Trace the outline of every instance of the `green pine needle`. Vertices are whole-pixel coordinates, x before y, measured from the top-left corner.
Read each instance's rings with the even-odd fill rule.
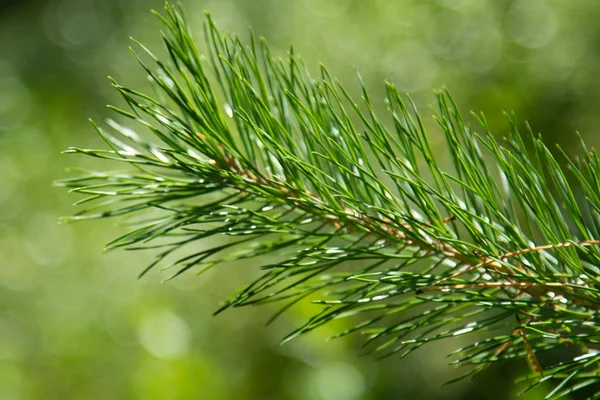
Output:
[[[434,154],[424,122],[412,102],[389,83],[385,85],[387,113],[376,113],[372,100],[359,75],[362,97],[356,100],[322,65],[314,78],[292,50],[285,60],[273,58],[266,43],[253,37],[247,46],[234,35],[220,33],[208,14],[205,27],[206,49],[202,56],[191,37],[180,7],[167,5],[165,15],[156,14],[166,27],[162,35],[170,60],[164,63],[138,42],[133,51],[157,93],[148,95],[110,81],[131,109],[112,108],[127,125],[109,120],[110,132],[92,123],[107,147],[100,150],[73,148],[66,150],[133,166],[124,172],[84,172],[58,183],[86,196],[77,203],[89,207],[68,220],[127,216],[132,230],[107,244],[106,249],[159,249],[156,259],[141,275],[159,266],[170,267],[170,279],[188,271],[202,272],[228,261],[252,259],[264,274],[232,297],[221,309],[283,301],[282,312],[299,301],[317,296],[322,309],[284,339],[288,341],[338,318],[355,317],[358,324],[337,336],[359,332],[366,335],[366,348],[383,356],[398,354],[401,358],[431,341],[473,334],[477,341],[453,352],[454,364],[469,368],[465,376],[473,377],[494,362],[522,357],[532,367],[526,390],[551,379],[557,384],[547,398],[557,398],[600,382],[599,370],[600,246],[600,164],[596,152],[583,146],[581,159],[557,158],[530,128],[521,133],[513,116],[507,116],[512,131],[502,144],[490,133],[484,115],[475,115],[475,127],[466,122],[447,90],[437,93],[435,121],[444,138],[454,168],[442,167]],[[571,347],[573,356],[553,365],[539,362],[538,355],[563,347]]]

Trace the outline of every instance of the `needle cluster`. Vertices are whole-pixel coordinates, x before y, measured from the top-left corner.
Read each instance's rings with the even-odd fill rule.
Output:
[[[156,259],[143,273],[167,262],[174,277],[188,271],[201,272],[227,261],[243,260],[260,268],[264,274],[230,298],[221,309],[275,302],[284,303],[278,314],[307,297],[323,308],[284,340],[307,333],[334,319],[352,317],[356,325],[338,336],[359,332],[366,336],[367,349],[383,356],[398,354],[401,358],[431,341],[470,335],[473,343],[454,352],[454,363],[467,368],[465,376],[475,376],[492,363],[522,357],[531,367],[525,390],[551,379],[557,384],[547,398],[557,398],[600,382],[598,343],[600,339],[600,246],[600,163],[596,152],[583,146],[580,159],[569,158],[559,150],[552,152],[528,127],[521,133],[513,116],[507,116],[511,132],[501,142],[490,132],[484,116],[473,114],[467,123],[447,91],[438,92],[433,125],[424,122],[414,104],[391,83],[385,85],[387,111],[379,112],[358,75],[362,95],[356,99],[322,66],[314,77],[291,49],[286,59],[273,58],[265,41],[252,38],[247,46],[234,35],[220,33],[208,14],[206,21],[204,54],[199,52],[179,7],[167,5],[162,36],[170,60],[163,62],[141,44],[134,53],[156,92],[150,96],[110,80],[129,108],[111,107],[125,123],[108,120],[109,130],[93,125],[107,146],[102,150],[71,148],[66,152],[89,155],[129,166],[125,171],[84,172],[58,183],[87,196],[78,202],[89,207],[67,220],[125,217],[134,225],[129,232],[107,244],[107,248],[156,249]],[[430,142],[429,124],[443,136],[453,166],[441,166]],[[541,356],[565,347],[560,359]]]

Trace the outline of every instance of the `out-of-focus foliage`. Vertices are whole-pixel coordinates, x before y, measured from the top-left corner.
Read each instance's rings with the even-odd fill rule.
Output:
[[[268,329],[263,328],[271,310],[246,308],[211,318],[220,301],[252,274],[241,265],[230,265],[199,278],[188,276],[162,285],[157,275],[135,280],[140,267],[151,259],[138,254],[110,253],[100,257],[99,244],[122,231],[108,224],[57,226],[57,216],[71,213],[68,196],[49,185],[73,161],[58,154],[70,144],[91,145],[98,141],[85,118],[103,119],[102,105],[119,101],[104,78],[109,73],[133,87],[146,81],[125,47],[130,34],[148,44],[158,43],[157,23],[147,9],[163,7],[159,1],[18,1],[0,2],[0,288],[0,398],[82,398],[317,399],[474,398],[511,399],[515,391],[508,383],[522,364],[507,364],[491,371],[474,383],[440,389],[439,384],[449,378],[443,348],[432,348],[398,364],[393,358],[380,363],[355,357],[356,345],[351,340],[323,343],[330,334],[326,329],[281,347],[278,341],[312,311],[298,308]],[[188,13],[200,21],[203,9],[210,9],[219,26],[242,33],[249,24],[282,55],[291,42],[309,65],[325,62],[336,75],[349,83],[354,71],[348,66],[354,63],[372,88],[386,78],[413,94],[420,105],[432,101],[431,88],[448,85],[463,108],[485,111],[493,128],[502,131],[500,109],[515,110],[520,117],[526,117],[548,142],[559,142],[568,149],[577,128],[591,145],[597,140],[593,134],[600,124],[600,83],[594,74],[600,67],[600,3],[584,0],[452,0],[422,1],[215,0],[186,2]]]

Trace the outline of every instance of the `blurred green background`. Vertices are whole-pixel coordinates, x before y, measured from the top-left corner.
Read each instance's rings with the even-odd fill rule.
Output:
[[[54,179],[66,176],[66,166],[99,165],[81,158],[59,155],[67,146],[98,147],[103,145],[87,122],[88,116],[100,122],[108,115],[107,103],[122,104],[107,82],[108,73],[129,86],[141,85],[146,78],[127,50],[130,34],[153,48],[159,47],[159,22],[147,11],[162,8],[161,0],[0,0],[0,323],[0,399],[263,399],[267,400],[470,399],[514,399],[513,377],[527,370],[525,362],[496,366],[477,380],[440,388],[441,384],[461,372],[447,366],[446,355],[457,343],[436,344],[400,361],[392,358],[379,362],[359,355],[359,338],[326,342],[334,326],[280,347],[279,340],[311,312],[308,306],[297,308],[267,329],[264,324],[274,309],[268,307],[237,309],[216,317],[210,316],[220,303],[252,274],[242,265],[228,266],[198,278],[191,274],[164,284],[160,272],[138,281],[136,277],[152,255],[118,252],[101,255],[101,245],[122,231],[110,221],[58,226],[58,217],[76,211],[70,204],[77,199],[50,185]],[[246,35],[249,26],[268,39],[276,54],[284,54],[290,43],[311,67],[323,61],[344,83],[354,84],[353,65],[358,68],[375,95],[383,93],[383,80],[388,79],[413,96],[424,107],[433,100],[432,89],[448,86],[463,110],[485,111],[498,136],[507,128],[501,111],[514,110],[521,120],[527,118],[549,143],[558,142],[570,152],[577,152],[574,132],[579,129],[591,146],[599,141],[595,134],[600,123],[600,2],[592,0],[191,0],[184,3],[200,40],[202,10],[209,9],[220,27]],[[540,398],[537,392],[525,398]]]

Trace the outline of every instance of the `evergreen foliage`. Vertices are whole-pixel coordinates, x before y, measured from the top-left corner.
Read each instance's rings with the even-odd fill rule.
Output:
[[[112,133],[93,124],[107,147],[99,150],[72,148],[66,150],[133,166],[126,171],[84,172],[58,183],[87,196],[76,203],[89,206],[68,221],[128,216],[133,229],[107,245],[107,249],[158,249],[156,260],[141,273],[167,263],[176,276],[191,270],[199,273],[226,261],[250,259],[264,274],[229,299],[222,309],[282,301],[281,311],[306,298],[323,307],[284,341],[309,332],[334,319],[355,316],[357,325],[337,336],[359,332],[366,335],[367,348],[383,356],[394,354],[404,357],[428,342],[471,334],[473,343],[454,352],[455,363],[468,369],[462,377],[475,376],[492,363],[522,357],[532,368],[524,391],[550,379],[557,383],[547,398],[557,398],[598,383],[600,324],[596,313],[600,306],[600,190],[600,162],[595,151],[584,146],[581,158],[558,157],[528,128],[520,133],[515,117],[507,115],[511,133],[501,142],[489,131],[484,115],[474,115],[474,127],[464,119],[447,90],[437,93],[436,126],[445,138],[453,169],[444,168],[435,156],[423,121],[414,104],[390,83],[385,86],[387,114],[376,114],[371,96],[358,76],[363,96],[356,100],[322,65],[314,78],[291,49],[286,60],[273,58],[266,43],[253,37],[247,47],[234,35],[220,33],[208,14],[205,27],[206,55],[199,54],[179,7],[167,5],[162,36],[171,61],[166,64],[137,42],[143,56],[133,51],[157,92],[151,96],[112,82],[131,110],[110,107],[132,126],[108,120]],[[541,362],[539,356],[562,348],[560,362]]]

